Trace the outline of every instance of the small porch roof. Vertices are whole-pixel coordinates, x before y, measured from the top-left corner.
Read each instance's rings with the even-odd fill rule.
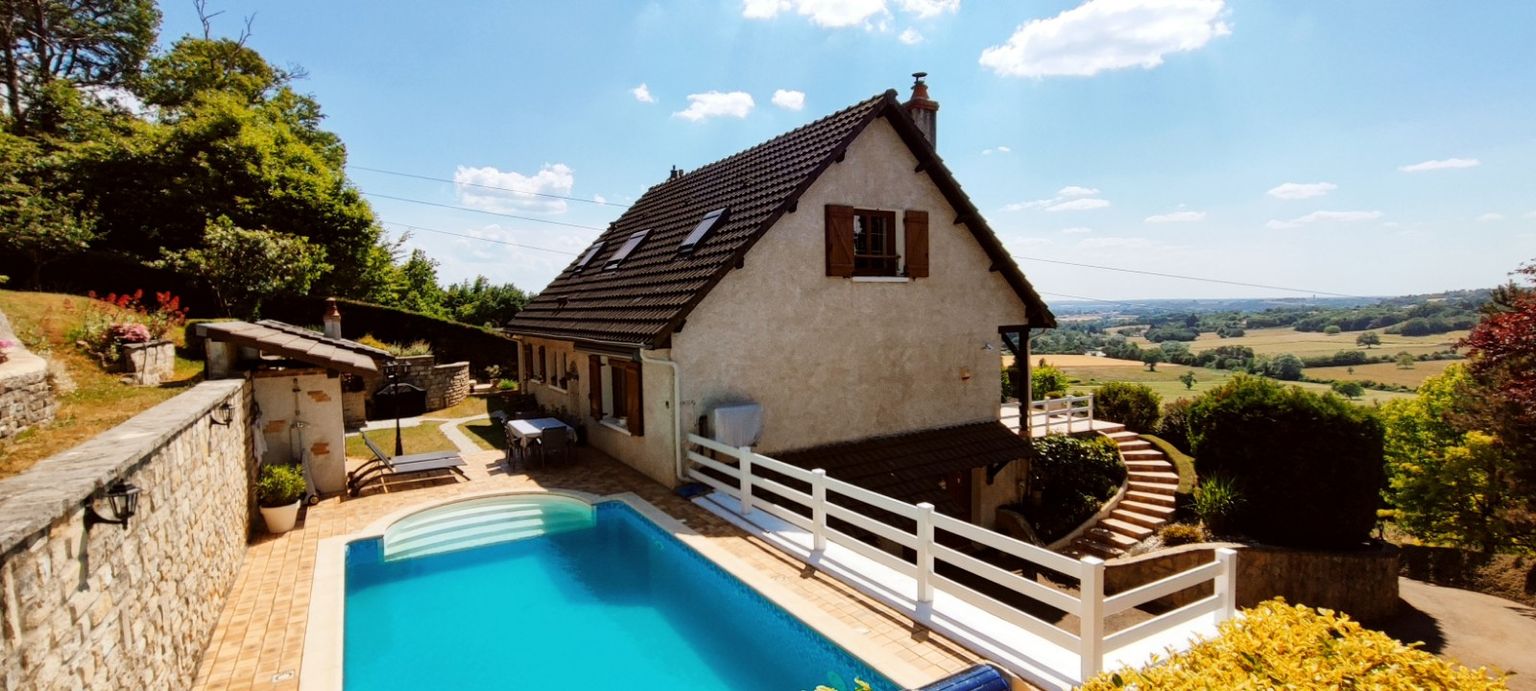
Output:
[[[394,359],[390,353],[351,340],[327,337],[318,332],[274,320],[262,320],[255,323],[236,321],[199,324],[196,329],[199,335],[217,342],[228,342],[257,349],[261,351],[351,374],[373,376],[379,375],[379,362]]]
[[[942,513],[958,517],[961,507],[940,482],[955,472],[1001,465],[1031,456],[1031,443],[997,421],[982,422],[833,444],[772,454],[778,460],[807,469],[823,468],[830,476],[908,503],[930,502]]]

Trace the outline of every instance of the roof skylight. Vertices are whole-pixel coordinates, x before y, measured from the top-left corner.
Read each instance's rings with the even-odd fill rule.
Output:
[[[698,224],[682,242],[679,248],[680,254],[691,254],[697,245],[717,226],[725,220],[728,208],[722,208],[710,212],[704,216]]]
[[[598,241],[593,244],[578,260],[575,267],[576,271],[579,272],[584,269],[601,249],[605,243]]]
[[[611,256],[605,266],[605,270],[610,270],[616,268],[632,253],[648,234],[649,230],[641,230],[631,234],[621,247]]]

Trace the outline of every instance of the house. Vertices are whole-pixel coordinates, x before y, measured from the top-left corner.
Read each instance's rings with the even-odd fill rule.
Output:
[[[687,432],[706,432],[704,421],[722,407],[750,402],[761,418],[753,446],[760,452],[792,462],[817,463],[835,477],[872,483],[906,501],[938,500],[940,510],[988,525],[995,505],[1016,500],[1028,444],[998,422],[1000,356],[1011,350],[1026,369],[1028,331],[1053,326],[1054,318],[934,150],[938,109],[920,72],[905,104],[891,90],[692,172],[676,171],[649,190],[513,319],[507,329],[521,344],[521,371],[526,386],[544,406],[581,418],[590,444],[669,486],[681,482]]]

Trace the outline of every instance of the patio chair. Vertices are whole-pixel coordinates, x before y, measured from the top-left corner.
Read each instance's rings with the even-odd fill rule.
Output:
[[[540,435],[534,442],[538,449],[541,467],[546,463],[551,455],[571,457],[574,452],[571,442],[570,431],[565,427],[553,427],[542,431]]]
[[[363,432],[358,433],[375,458],[349,473],[348,486],[351,496],[357,496],[364,487],[388,477],[410,475],[447,470],[465,479],[469,479],[461,468],[467,464],[457,451],[440,451],[391,457],[382,450]]]

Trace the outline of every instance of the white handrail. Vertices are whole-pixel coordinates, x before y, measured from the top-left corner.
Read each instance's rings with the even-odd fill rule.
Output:
[[[1022,422],[1027,423],[1030,432],[1040,428],[1045,434],[1062,433],[1070,434],[1078,431],[1078,422],[1086,422],[1086,432],[1093,429],[1094,411],[1093,394],[1081,395],[1031,401],[1028,406],[1028,416]],[[1002,419],[1011,419],[1013,416],[1002,416]]]
[[[876,596],[887,604],[904,611],[935,607],[935,591],[978,607],[1050,641],[1077,655],[1081,682],[1100,672],[1106,652],[1166,631],[1202,615],[1213,613],[1220,619],[1234,617],[1236,596],[1236,551],[1217,549],[1217,560],[1105,597],[1105,562],[1092,556],[1076,560],[936,512],[930,503],[912,505],[830,477],[822,469],[806,470],[754,452],[750,447],[735,448],[689,433],[686,442],[722,455],[718,460],[688,449],[688,476],[736,500],[740,516],[757,509],[810,533],[810,560],[822,558],[829,544],[854,552],[913,579],[908,602],[892,596]],[[1076,636],[935,571],[940,562],[1050,607],[1079,615],[1080,626]],[[998,567],[944,544],[940,531],[1079,580],[1078,593],[1058,590]],[[1105,621],[1112,614],[1208,581],[1213,583],[1213,596],[1107,635]],[[845,522],[859,530],[913,550],[911,562],[828,525],[829,518]],[[911,533],[859,512],[840,497],[914,521]],[[1091,395],[1065,398],[1047,414],[1081,410],[1092,416]],[[777,473],[780,479],[809,484],[809,493],[764,476],[762,472]]]

